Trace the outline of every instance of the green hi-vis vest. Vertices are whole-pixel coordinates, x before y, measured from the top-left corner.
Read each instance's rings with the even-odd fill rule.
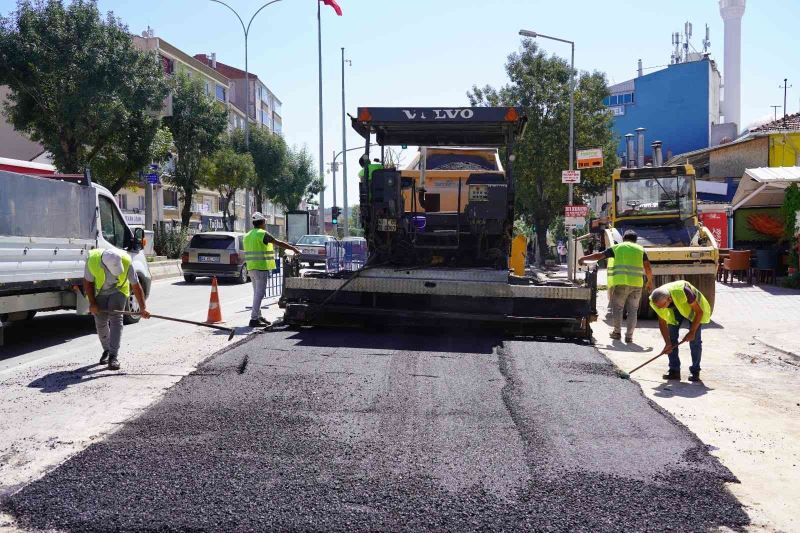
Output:
[[[620,285],[636,287],[643,287],[643,281],[644,271],[643,264],[644,248],[637,244],[630,242],[624,242],[613,247],[614,253],[613,261],[609,258],[607,273],[609,287]]]
[[[95,296],[99,293],[105,282],[106,272],[101,263],[102,259],[103,249],[94,249],[89,252],[87,263],[89,271],[94,277]],[[122,251],[121,256],[123,267],[123,271],[117,278],[117,283],[116,287],[126,298],[130,296],[130,283],[128,279],[129,269],[131,265],[131,257],[126,253]]]
[[[711,308],[709,303],[703,294],[687,281],[683,280],[678,280],[661,286],[668,291],[676,308],[683,317],[693,321],[694,313],[683,288],[687,285],[693,290],[697,297],[697,302],[700,306],[703,312],[703,316],[701,320],[701,324],[706,324],[710,322],[711,318]],[[657,315],[666,322],[671,325],[678,325],[679,322],[672,308],[659,308],[654,304],[651,295],[650,300],[650,305]]]
[[[266,234],[266,230],[255,228],[245,235],[244,240],[245,259],[248,270],[272,271],[276,269],[274,248],[272,243],[264,244],[263,240]]]
[[[379,163],[370,163],[367,167],[367,175],[369,180],[371,180],[373,172],[376,170],[382,169],[384,168],[383,164]],[[364,177],[364,168],[359,172],[359,177]]]

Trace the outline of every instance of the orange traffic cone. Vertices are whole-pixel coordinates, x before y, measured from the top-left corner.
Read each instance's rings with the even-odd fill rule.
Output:
[[[213,277],[207,318],[206,323],[217,323],[223,321],[221,313],[221,309],[219,300],[217,278]]]

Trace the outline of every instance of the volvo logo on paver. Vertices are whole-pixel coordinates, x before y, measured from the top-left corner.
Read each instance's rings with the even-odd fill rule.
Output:
[[[458,118],[469,120],[474,117],[474,110],[467,108],[463,108],[459,109],[434,109],[432,110],[434,114],[432,118],[434,120],[454,120]],[[407,119],[412,120],[418,119],[423,120],[429,120],[429,117],[426,116],[424,112],[420,113],[414,110],[402,109]]]

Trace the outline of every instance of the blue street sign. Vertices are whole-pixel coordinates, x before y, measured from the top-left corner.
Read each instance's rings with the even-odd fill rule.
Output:
[[[146,175],[146,176],[148,183],[153,184],[158,184],[159,182],[159,178],[158,174],[154,173],[151,173]]]

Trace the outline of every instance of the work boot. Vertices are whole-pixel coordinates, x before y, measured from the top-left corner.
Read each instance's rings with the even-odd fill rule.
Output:
[[[272,323],[263,317],[259,317],[259,321],[264,327],[268,327],[272,325]]]
[[[248,326],[254,328],[259,327],[263,327],[264,325],[261,321],[260,319],[251,319],[249,322]]]
[[[111,356],[108,365],[108,369],[111,370],[120,370],[121,366],[118,360],[117,356]]]
[[[663,375],[662,378],[666,380],[676,380],[680,381],[681,377],[680,372],[679,370],[669,370],[668,373]]]
[[[609,338],[616,340],[620,340],[621,338],[621,332],[612,331],[609,336],[611,337]]]
[[[109,351],[105,349],[102,353],[101,358],[99,362],[100,365],[104,365],[108,363],[109,359]]]
[[[633,336],[631,335],[626,335],[625,339],[625,343],[629,344],[633,343]]]
[[[691,373],[689,377],[688,378],[689,381],[694,382],[701,382],[700,373],[699,371],[697,372]]]

